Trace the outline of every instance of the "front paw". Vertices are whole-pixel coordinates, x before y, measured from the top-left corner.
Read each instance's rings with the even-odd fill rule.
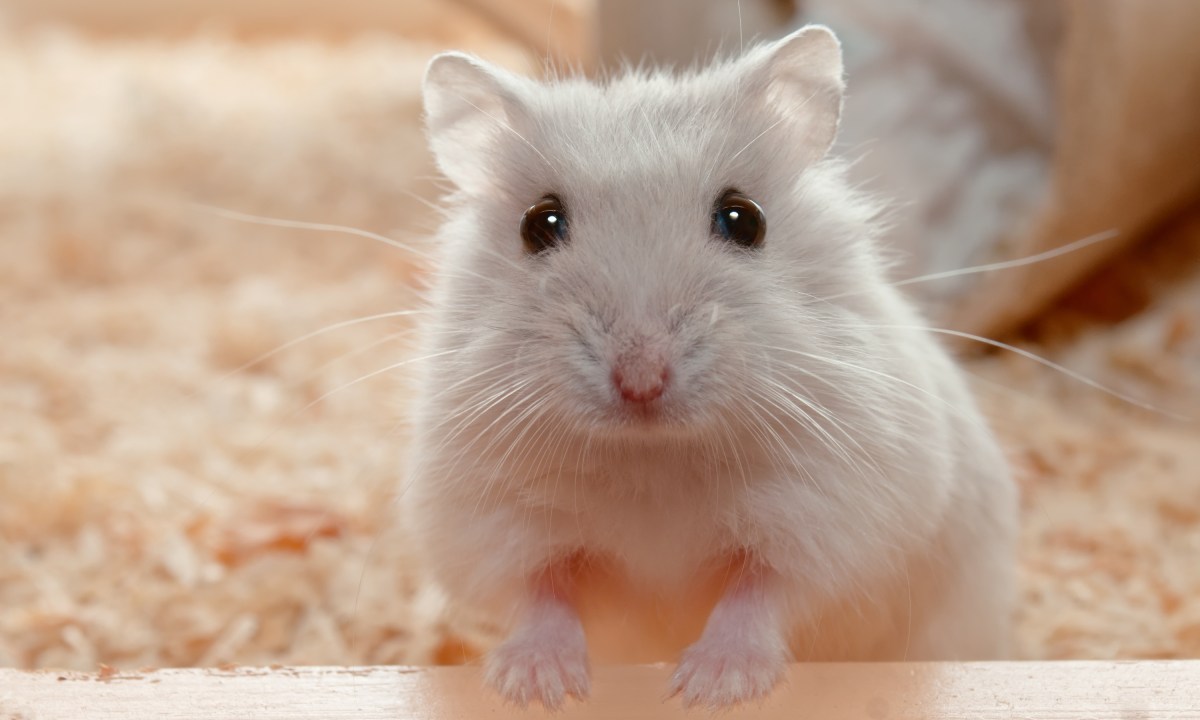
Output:
[[[702,639],[685,651],[671,680],[671,696],[680,696],[685,708],[701,706],[716,710],[767,697],[781,678],[786,667],[786,654],[779,648],[770,644],[757,645],[748,640],[740,638],[735,640]]]
[[[588,696],[590,685],[586,647],[581,632],[578,638],[549,635],[531,635],[512,637],[489,655],[486,661],[485,675],[487,682],[509,702],[521,708],[538,701],[548,710],[560,709],[568,695],[582,701]]]

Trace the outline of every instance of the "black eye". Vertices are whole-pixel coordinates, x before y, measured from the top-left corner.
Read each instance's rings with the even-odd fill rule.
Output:
[[[557,197],[547,196],[524,212],[520,225],[520,233],[527,252],[534,254],[541,253],[565,240],[567,233],[567,220],[563,206]]]
[[[765,216],[760,206],[749,198],[734,190],[728,190],[716,202],[712,220],[712,230],[714,234],[744,248],[755,248],[762,245],[765,239],[766,227]]]

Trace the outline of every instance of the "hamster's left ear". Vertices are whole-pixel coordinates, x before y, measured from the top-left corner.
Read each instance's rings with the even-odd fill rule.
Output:
[[[431,148],[439,169],[460,188],[468,192],[483,191],[495,178],[497,144],[505,133],[517,133],[523,117],[522,106],[515,93],[518,78],[473,56],[457,52],[446,52],[433,58],[427,68],[423,85],[426,128]]]
[[[793,150],[799,153],[798,162],[807,165],[824,157],[834,142],[841,113],[844,91],[842,52],[840,42],[829,28],[819,25],[808,25],[762,48],[760,52],[746,60],[752,63],[751,70],[763,87],[767,105],[781,116],[780,121],[789,127]]]

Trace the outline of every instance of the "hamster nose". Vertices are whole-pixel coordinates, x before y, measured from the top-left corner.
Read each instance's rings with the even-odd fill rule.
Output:
[[[619,362],[612,372],[612,380],[624,401],[636,404],[647,404],[657,399],[663,395],[667,381],[668,371],[664,363],[643,359],[639,362]]]

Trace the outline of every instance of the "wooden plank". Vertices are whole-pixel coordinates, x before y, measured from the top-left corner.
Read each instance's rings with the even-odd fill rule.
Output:
[[[451,718],[522,718],[545,715],[506,708],[495,696],[482,690],[478,668],[305,668],[184,669],[97,674],[0,670],[0,718],[7,720],[100,720],[134,718],[296,720],[381,720]],[[1095,719],[1200,718],[1200,661],[1066,662],[955,663],[801,664],[792,666],[783,686],[763,705],[746,708],[730,717],[781,719],[859,720],[1032,718]],[[677,702],[663,698],[671,666],[605,666],[595,669],[593,696],[586,704],[573,703],[560,715],[565,718],[667,718],[708,716],[704,712],[686,715]]]

